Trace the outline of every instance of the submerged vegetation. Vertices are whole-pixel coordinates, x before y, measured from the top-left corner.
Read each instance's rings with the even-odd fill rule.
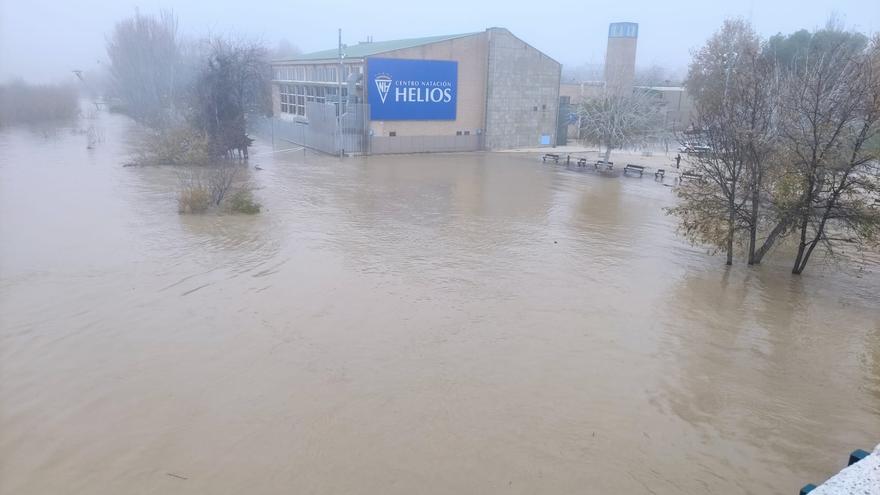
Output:
[[[184,154],[204,140],[205,150],[211,159],[247,159],[247,149],[253,141],[246,132],[246,118],[249,113],[267,113],[271,111],[270,70],[267,50],[261,43],[233,36],[214,36],[197,40],[186,40],[179,37],[177,19],[172,13],[164,12],[157,16],[138,14],[118,22],[106,45],[110,64],[112,96],[120,101],[123,112],[154,132],[153,146],[162,145],[168,148],[155,152],[162,163],[173,164],[185,162],[193,157],[173,157],[174,152]]]
[[[74,86],[66,84],[42,85],[34,85],[19,81],[15,81],[0,85],[0,126],[23,124],[34,124],[43,122],[69,120],[79,115],[78,93]]]
[[[199,40],[184,40],[178,34],[178,21],[171,12],[163,12],[156,17],[139,13],[118,23],[107,42],[113,94],[122,104],[122,110],[147,128],[143,141],[136,151],[134,165],[171,165],[188,167],[181,175],[178,205],[181,213],[199,213],[223,207],[232,212],[257,213],[261,208],[253,199],[250,189],[238,182],[239,163],[248,159],[248,148],[254,141],[247,135],[246,120],[248,113],[268,113],[271,107],[270,74],[267,49],[260,43],[232,36],[215,36]]]
[[[232,162],[223,162],[217,165],[208,165],[187,167],[178,173],[179,188],[178,203],[178,212],[183,213],[204,213],[210,210],[222,210],[234,213],[255,214],[260,212],[261,205],[254,200],[251,187],[242,176],[245,169],[242,165]]]
[[[134,163],[138,165],[189,165],[200,166],[207,165],[211,160],[208,150],[208,140],[203,134],[187,126],[177,126],[155,129],[148,129],[142,138],[136,151]]]

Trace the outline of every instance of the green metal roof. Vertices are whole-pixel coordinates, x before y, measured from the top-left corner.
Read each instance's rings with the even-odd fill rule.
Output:
[[[396,50],[415,47],[458,38],[479,34],[480,33],[471,33],[415,38],[396,40],[359,43],[355,45],[351,45],[344,48],[344,53],[346,58],[362,58]],[[292,58],[275,60],[272,62],[295,61],[338,59],[338,48],[324,50],[301,55]]]

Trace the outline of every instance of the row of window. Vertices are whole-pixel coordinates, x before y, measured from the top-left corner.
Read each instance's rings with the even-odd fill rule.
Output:
[[[324,103],[328,101],[333,102],[338,101],[336,87],[315,86],[303,85],[287,85],[283,84],[279,85],[280,93],[280,112],[306,117],[306,111],[305,102],[311,102]],[[347,88],[343,86],[342,91],[343,101],[347,96]]]
[[[280,67],[274,68],[274,79],[285,81],[331,82],[338,82],[338,65],[298,65],[300,66]],[[343,82],[347,80],[348,76],[353,72],[363,74],[363,65],[345,64],[343,68]]]

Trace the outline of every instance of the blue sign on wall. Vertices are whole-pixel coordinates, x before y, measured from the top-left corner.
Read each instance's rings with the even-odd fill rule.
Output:
[[[411,120],[456,120],[457,84],[457,61],[446,61],[374,58],[369,58],[367,62],[367,77],[366,81],[371,120],[382,121]]]

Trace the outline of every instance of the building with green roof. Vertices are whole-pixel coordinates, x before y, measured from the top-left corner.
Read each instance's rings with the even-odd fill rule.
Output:
[[[293,58],[273,61],[273,107],[280,133],[291,141],[332,153],[340,151],[356,153],[390,153],[491,150],[524,147],[549,146],[555,141],[556,134],[561,64],[502,28],[490,28],[480,32],[385,41],[369,41],[343,47],[342,58],[338,48],[304,54]]]

